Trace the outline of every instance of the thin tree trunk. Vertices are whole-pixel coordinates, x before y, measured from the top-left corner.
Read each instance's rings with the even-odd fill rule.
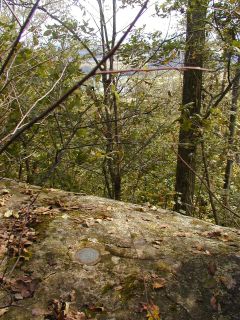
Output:
[[[104,106],[101,112],[101,114],[105,121],[105,126],[103,132],[104,137],[106,141],[106,153],[107,157],[103,162],[103,171],[105,186],[109,197],[118,200],[121,198],[121,183],[122,179],[121,164],[121,149],[118,114],[119,113],[115,90],[116,90],[116,81],[113,74],[102,74],[102,80],[104,92]],[[103,54],[106,52],[111,50],[115,45],[117,32],[116,31],[116,24],[117,4],[117,0],[112,0],[112,4],[113,14],[112,18],[113,20],[111,42],[109,41],[108,32],[106,25],[104,13],[104,8],[102,0],[97,0],[99,5],[100,13],[101,37]],[[104,70],[110,70],[114,69],[114,56],[111,56],[109,60],[109,64],[104,66]]]
[[[201,144],[202,150],[202,158],[204,166],[206,182],[208,187],[208,190],[209,198],[211,206],[214,219],[216,224],[219,224],[219,219],[217,213],[216,207],[214,201],[211,189],[211,185],[210,178],[208,170],[207,162],[205,152],[204,143],[202,140]]]
[[[189,70],[184,72],[183,84],[182,107],[180,125],[179,138],[178,153],[176,175],[176,184],[175,186],[176,198],[174,210],[184,213],[191,216],[193,212],[193,201],[195,185],[196,155],[198,140],[198,130],[200,125],[198,115],[200,114],[201,104],[202,71]],[[185,62],[185,66],[203,67],[205,40],[205,29],[206,19],[208,0],[188,0],[187,21],[186,43]],[[187,167],[181,159],[183,159],[188,165]],[[189,170],[189,166],[194,170]]]
[[[227,160],[225,171],[224,185],[223,186],[224,191],[223,200],[225,205],[229,207],[229,197],[231,181],[233,164],[233,155],[231,154],[233,150],[234,146],[234,139],[236,128],[237,114],[238,104],[240,89],[240,78],[239,76],[233,84],[232,91],[232,101],[230,110],[229,127],[228,148],[230,154]],[[240,66],[238,66],[236,73],[237,75],[240,71]],[[238,64],[240,64],[240,55],[238,58]]]

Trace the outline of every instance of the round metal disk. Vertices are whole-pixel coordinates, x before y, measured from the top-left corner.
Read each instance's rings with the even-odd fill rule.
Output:
[[[77,260],[83,264],[90,265],[94,265],[100,261],[100,254],[98,250],[91,248],[86,247],[76,252],[75,256],[76,260]]]

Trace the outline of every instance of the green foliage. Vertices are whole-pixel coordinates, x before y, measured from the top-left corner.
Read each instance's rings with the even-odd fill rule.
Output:
[[[168,40],[162,38],[162,34],[159,30],[152,33],[145,33],[145,27],[140,27],[142,28],[137,29],[132,32],[128,42],[119,50],[119,58],[124,64],[129,65],[133,67],[138,67],[145,64],[149,62],[154,65],[163,65],[168,63],[176,58],[178,50],[182,46],[180,41],[172,39]]]

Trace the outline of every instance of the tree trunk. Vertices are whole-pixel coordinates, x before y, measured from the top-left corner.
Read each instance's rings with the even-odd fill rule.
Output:
[[[237,107],[239,95],[240,87],[240,78],[239,76],[233,84],[232,91],[232,101],[230,110],[229,127],[228,148],[229,157],[228,157],[225,170],[224,187],[223,185],[224,193],[224,194],[223,198],[225,206],[229,206],[229,197],[231,180],[233,163],[233,157],[232,153],[234,146],[234,138],[236,126],[237,114]],[[238,66],[236,73],[237,75],[240,71],[240,66]],[[238,64],[240,64],[240,55],[238,58]]]
[[[174,210],[191,215],[193,210],[193,202],[195,183],[196,157],[196,152],[198,140],[198,131],[200,126],[198,114],[200,114],[201,104],[202,71],[190,70],[184,72],[183,85],[182,105],[180,125],[177,163],[176,176],[176,183],[175,187],[176,195],[176,200]],[[187,22],[186,41],[185,66],[203,67],[205,39],[205,29],[208,0],[188,0]]]
[[[103,73],[102,78],[104,93],[103,102],[104,106],[101,112],[101,115],[105,122],[103,131],[103,135],[106,142],[105,152],[107,157],[103,162],[102,167],[106,191],[109,197],[118,200],[121,198],[121,183],[122,179],[121,164],[121,157],[122,151],[121,149],[118,114],[119,112],[118,108],[119,108],[116,97],[116,89],[117,85],[115,77],[111,74],[107,75]],[[112,0],[112,15],[113,23],[112,27],[111,42],[109,39],[104,13],[104,8],[102,0],[98,0],[100,13],[101,36],[103,56],[115,46],[116,38],[116,24],[117,4],[117,0]],[[109,69],[110,70],[114,69],[114,55],[109,60],[109,64],[105,63],[104,68],[105,70]]]

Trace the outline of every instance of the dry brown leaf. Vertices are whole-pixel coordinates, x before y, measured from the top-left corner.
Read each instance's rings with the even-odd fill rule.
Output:
[[[10,192],[8,189],[4,188],[0,190],[0,194],[3,195],[9,194]]]
[[[43,207],[37,207],[36,210],[35,208],[33,212],[36,214],[45,214],[49,213],[50,209],[51,208],[47,207],[41,206]]]
[[[205,251],[205,249],[203,245],[201,244],[197,244],[195,248],[199,251]]]
[[[155,206],[153,206],[152,205],[151,210],[156,211],[159,209]]]
[[[7,251],[6,245],[5,244],[1,244],[0,247],[0,257],[4,255]]]
[[[230,236],[226,233],[222,235],[221,240],[225,242],[231,241],[232,240]]]
[[[6,307],[5,308],[1,308],[0,311],[0,317],[5,314],[8,310],[10,308]]]
[[[183,232],[178,232],[174,234],[175,236],[180,237],[187,237],[188,234]]]
[[[151,302],[152,303],[146,304],[148,303],[141,303],[140,308],[140,312],[147,312],[146,316],[148,320],[160,320],[160,312],[159,307]]]
[[[152,241],[153,246],[158,247],[162,245],[163,239],[159,239]]]
[[[16,293],[14,296],[15,300],[22,300],[23,298],[23,297],[20,293]]]
[[[204,254],[210,256],[211,256],[211,252],[209,250],[205,250]]]
[[[36,289],[39,282],[39,280],[37,279],[31,279],[33,278],[26,276],[24,276],[15,280],[11,283],[11,291],[19,294],[24,298],[28,298],[32,296]]]
[[[117,285],[114,289],[117,291],[119,291],[123,289],[123,288],[120,284],[118,287]]]
[[[220,230],[216,230],[216,231],[207,232],[207,234],[204,234],[208,236],[206,237],[213,238],[219,238],[222,234]]]
[[[4,213],[4,217],[7,218],[11,217],[12,215],[13,217],[13,210],[9,210],[11,209],[8,210]]]
[[[165,287],[167,282],[166,279],[162,278],[159,278],[154,281],[152,287],[153,285],[153,289],[160,289]]]
[[[22,193],[28,195],[33,195],[34,193],[35,192],[31,189],[26,188],[25,190],[22,190]]]

